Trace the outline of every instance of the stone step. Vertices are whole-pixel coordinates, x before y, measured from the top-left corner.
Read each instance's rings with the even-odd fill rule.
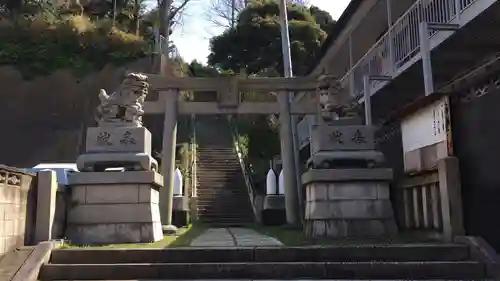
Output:
[[[248,198],[247,190],[243,190],[233,189],[225,187],[221,187],[221,188],[212,189],[208,190],[203,190],[203,191],[200,189],[197,191],[198,199],[200,199],[199,197],[210,199],[220,199],[220,201],[225,201],[229,200],[232,201],[235,197],[238,198]]]
[[[226,185],[233,186],[235,185],[235,180],[241,180],[241,182],[243,182],[243,178],[244,177],[235,175],[231,177],[232,176],[216,175],[212,175],[208,176],[198,176],[198,182],[205,182],[207,183],[211,181],[215,181],[219,183],[225,183]]]
[[[205,168],[200,168],[197,170],[197,174],[198,178],[202,179],[205,177],[213,177],[211,176],[220,177],[237,176],[237,175],[242,173],[241,169],[238,165],[238,167],[212,167],[208,164],[207,163]]]
[[[339,262],[398,261],[402,262],[417,261],[465,261],[470,258],[468,246],[453,244],[426,244],[417,243],[413,244],[379,244],[345,245],[314,247],[261,247],[255,248],[251,247],[245,248],[195,248],[191,247],[162,249],[147,249],[143,248],[131,249],[85,248],[56,249],[52,251],[50,263],[57,264],[92,264],[127,263],[176,263],[189,262],[193,263],[208,262]]]
[[[253,215],[249,214],[238,216],[233,217],[222,214],[210,216],[205,214],[201,214],[203,215],[199,215],[199,218],[202,222],[207,223],[238,223],[241,227],[243,224],[247,224],[253,222]]]
[[[223,200],[233,200],[234,197],[248,197],[247,192],[248,191],[244,190],[232,189],[227,187],[221,186],[221,187],[208,190],[209,189],[205,190],[198,189],[197,192],[198,197],[211,198],[223,198]]]
[[[230,207],[209,206],[197,206],[197,210],[198,210],[200,215],[211,213],[209,214],[217,214],[221,216],[232,216],[228,213],[233,213],[239,215],[241,215],[251,213],[251,210],[246,208],[242,208],[241,206],[238,208],[232,206]]]
[[[235,210],[234,208],[216,208],[212,209],[205,209],[199,210],[198,216],[203,216],[209,218],[217,219],[218,218],[240,218],[252,215],[252,212],[248,211],[243,211],[245,212]]]
[[[246,197],[247,191],[246,189],[235,188],[228,186],[221,185],[219,186],[212,186],[209,188],[201,188],[197,190],[198,197],[201,194],[207,195],[212,196],[210,195],[224,196],[231,197],[235,195],[245,195]]]
[[[229,218],[234,219],[253,217],[253,213],[249,212],[251,211],[245,212],[232,212],[236,210],[232,209],[215,209],[213,210],[205,210],[203,211],[198,213],[198,216],[212,219],[216,219],[220,218],[229,219]]]
[[[247,191],[246,187],[240,186],[241,185],[236,185],[232,183],[215,181],[210,182],[206,181],[201,181],[203,182],[198,181],[199,185],[199,191],[205,192],[218,192],[222,194],[233,194],[233,192],[239,193],[241,192],[245,192]]]
[[[212,172],[219,173],[233,173],[237,172],[241,173],[241,167],[239,164],[235,165],[219,165],[211,163],[204,163],[200,164],[198,164],[197,163],[198,167],[197,173],[208,173]]]
[[[468,261],[460,262],[441,262],[289,262],[277,263],[273,262],[213,263],[139,263],[117,264],[49,264],[42,267],[39,279],[46,281],[52,280],[101,279],[157,279],[161,278],[172,279],[218,279],[237,278],[260,279],[290,279],[301,278],[322,279],[327,278],[350,279],[361,279],[388,278],[392,279],[407,278],[413,279],[418,278],[424,279],[479,278],[485,277],[485,267],[482,263]]]
[[[197,207],[218,207],[237,208],[241,208],[243,203],[249,202],[249,201],[248,197],[240,197],[234,198],[233,197],[231,201],[223,201],[219,199],[215,198],[198,197]]]
[[[211,155],[203,154],[199,154],[197,158],[198,163],[199,162],[206,161],[214,161],[218,162],[225,163],[226,159],[229,163],[239,163],[239,161],[235,154],[228,155],[222,154]]]
[[[126,279],[128,280],[109,280],[111,279],[104,280],[98,279],[100,280],[92,280],[95,281],[170,281],[174,279],[155,279],[139,280],[135,279],[133,280]],[[223,279],[226,281],[252,281],[254,280],[248,279],[238,279],[232,278],[230,279]],[[322,279],[320,280],[327,281],[334,281],[347,280],[345,279]],[[385,281],[400,281],[402,280],[394,279],[378,279],[376,280]],[[300,279],[295,279],[292,281],[313,281],[310,279],[302,279],[298,278]],[[200,281],[200,279],[183,279],[183,281]],[[428,280],[420,279],[410,279],[413,281],[426,281]],[[454,279],[454,281],[469,281],[471,280],[461,279]],[[485,279],[481,281],[496,281],[498,280],[490,279]],[[69,280],[71,281],[89,281],[87,280]],[[202,281],[206,281],[208,280],[204,280]]]
[[[236,158],[236,150],[232,149],[234,148],[230,148],[228,149],[198,149],[197,152],[198,156],[209,156],[213,157],[224,156],[228,156],[232,158]]]
[[[245,203],[250,202],[248,196],[244,197],[243,196],[239,196],[233,198],[229,200],[221,200],[215,197],[208,198],[204,197],[200,198],[199,196],[198,198],[197,207],[206,208],[210,208],[214,207],[218,208],[222,207],[223,208],[241,208]]]
[[[228,153],[235,152],[235,149],[232,144],[219,144],[211,143],[203,146],[198,146],[197,151],[197,152],[204,153],[210,153],[219,151],[220,152]]]
[[[203,160],[198,160],[197,163],[198,169],[205,170],[203,169],[210,170],[216,170],[212,168],[219,168],[225,170],[231,169],[231,168],[235,170],[241,170],[241,167],[239,163],[240,162],[234,161],[225,162],[211,159],[201,159]]]
[[[232,148],[228,148],[230,149],[198,149],[197,152],[198,156],[208,156],[212,157],[227,156],[232,158],[236,158],[236,151]]]
[[[198,199],[198,201],[196,205],[198,209],[207,209],[207,208],[220,210],[221,209],[236,209],[241,208],[247,204],[250,204],[246,202],[249,202],[248,198],[241,198],[235,199],[232,201],[236,203],[227,203],[219,201],[216,199],[211,199],[201,198],[203,199]]]
[[[221,206],[237,206],[241,207],[240,203],[244,202],[249,201],[249,196],[245,193],[237,194],[225,195],[209,194],[205,194],[201,193],[203,194],[198,194],[198,198],[197,205],[202,205],[204,204],[198,204],[198,203],[208,203],[212,204],[215,203]]]

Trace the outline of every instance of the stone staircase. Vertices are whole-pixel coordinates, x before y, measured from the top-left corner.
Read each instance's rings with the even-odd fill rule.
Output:
[[[53,250],[49,263],[43,265],[40,271],[39,281],[60,280],[164,280],[181,279],[185,280],[208,279],[280,280],[303,279],[379,280],[402,279],[421,280],[444,279],[478,280],[490,277],[487,273],[487,264],[472,259],[469,246],[458,244],[410,244],[370,245],[364,244],[321,247],[259,247],[237,248],[182,248],[160,249],[112,249],[108,248],[64,249]]]
[[[254,221],[253,211],[250,204],[249,197],[244,178],[236,153],[233,147],[232,133],[227,120],[224,116],[217,117],[213,116],[202,116],[196,118],[196,136],[198,145],[197,152],[197,181],[198,179],[197,200],[198,216],[201,221],[214,225],[225,226],[237,226],[246,224]]]

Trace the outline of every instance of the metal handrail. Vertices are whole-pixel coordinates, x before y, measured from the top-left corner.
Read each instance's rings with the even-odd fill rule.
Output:
[[[192,137],[192,159],[190,167],[191,183],[192,184],[191,197],[197,197],[197,151],[196,130],[196,120],[195,115],[191,115]]]
[[[238,140],[238,136],[239,136],[237,128],[233,122],[232,117],[228,116],[229,125],[231,129],[233,140],[234,147],[236,151],[237,155],[243,174],[245,181],[245,185],[246,185],[252,208],[255,216],[257,216],[257,209],[255,204],[255,200],[257,193],[250,171],[251,170],[249,166],[245,160],[245,158],[242,153],[241,145]]]

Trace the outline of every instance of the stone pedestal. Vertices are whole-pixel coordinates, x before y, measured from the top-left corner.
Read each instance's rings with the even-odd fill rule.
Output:
[[[391,235],[398,233],[389,196],[389,184],[392,178],[392,169],[371,169],[336,169],[310,170],[302,175],[302,182],[306,189],[305,232],[307,237],[354,238],[367,238]]]
[[[285,197],[284,195],[265,195],[264,200],[262,214],[262,223],[265,225],[282,225],[286,223]]]
[[[147,243],[161,240],[163,236],[158,204],[159,200],[159,188],[162,187],[163,179],[161,175],[151,171],[127,172],[98,172],[76,173],[70,175],[69,180],[72,200],[68,207],[68,224],[66,232],[66,236],[72,243],[85,244],[141,243]]]
[[[176,227],[180,227],[185,226],[189,224],[189,211],[188,198],[184,196],[174,196],[173,198],[172,211],[172,224],[176,226]]]

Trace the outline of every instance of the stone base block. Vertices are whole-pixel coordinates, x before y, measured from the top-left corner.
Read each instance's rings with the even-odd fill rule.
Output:
[[[174,196],[173,198],[172,213],[172,224],[178,227],[180,227],[185,226],[189,224],[189,206],[188,204],[189,200],[187,197],[181,196]]]
[[[354,238],[373,237],[393,235],[397,232],[393,211],[389,195],[389,183],[392,178],[392,171],[388,169],[351,169],[345,170],[335,169],[333,170],[311,170],[303,175],[303,183],[306,188],[305,232],[308,237]]]
[[[285,195],[265,195],[264,200],[262,214],[262,224],[267,225],[282,225],[286,223],[285,199]]]
[[[183,227],[188,225],[190,221],[189,214],[189,212],[184,210],[178,211],[180,210],[173,210],[172,213],[172,224],[177,227]]]
[[[283,195],[266,195],[264,199],[263,209],[266,210],[284,210],[285,208],[285,196]]]
[[[108,223],[86,224],[69,224],[67,228],[67,234],[66,235],[72,243],[81,244],[97,245],[110,244],[141,243],[148,243],[158,241],[163,239],[163,235],[161,226],[161,222],[140,223]]]
[[[82,154],[77,158],[76,162],[78,170],[82,172],[103,172],[109,168],[116,168],[123,167],[127,171],[158,171],[158,165],[156,160],[148,154],[144,153],[127,153],[125,152],[121,153],[114,152],[110,153],[104,153]]]
[[[68,214],[68,225],[66,236],[72,243],[87,244],[139,243],[146,243],[160,240],[163,238],[159,207],[159,189],[161,185],[161,176],[153,172],[105,172],[101,173],[76,173],[71,175],[69,179],[71,191],[71,203]]]
[[[286,210],[284,209],[268,209],[262,211],[262,224],[264,225],[275,226],[282,225],[286,224]]]
[[[183,196],[173,196],[173,201],[172,208],[173,210],[182,211],[188,211],[189,209],[189,207],[188,202],[189,202],[188,198],[187,198]]]

